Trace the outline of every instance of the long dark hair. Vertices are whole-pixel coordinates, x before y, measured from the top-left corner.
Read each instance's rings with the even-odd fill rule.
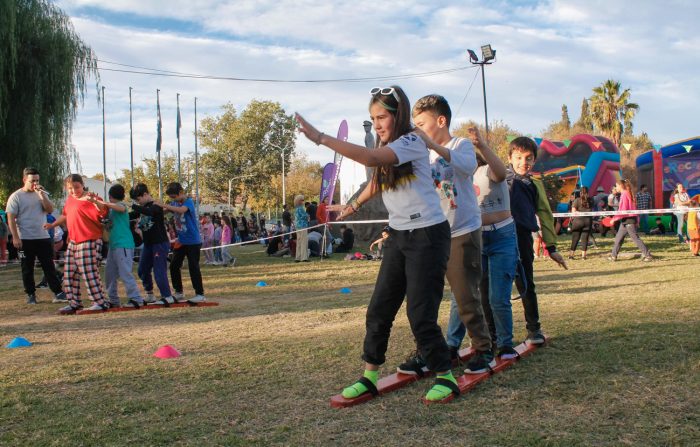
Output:
[[[588,188],[584,186],[583,185],[580,189],[580,194],[581,202],[586,205],[588,205],[589,201]]]
[[[394,116],[394,127],[390,134],[389,141],[394,141],[413,130],[411,123],[411,110],[409,100],[404,91],[399,86],[393,85],[392,87],[400,99],[398,102],[393,94],[385,95],[378,93],[372,96],[369,105],[370,109],[374,104],[378,104]],[[413,175],[413,167],[411,161],[398,166],[388,165],[379,166],[374,172],[374,180],[381,190],[387,189],[394,190],[402,183],[402,180]],[[376,137],[376,142],[375,147],[380,147],[382,144],[380,139]]]

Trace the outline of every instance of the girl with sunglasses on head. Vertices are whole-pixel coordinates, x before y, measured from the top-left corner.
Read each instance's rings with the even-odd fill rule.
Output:
[[[318,145],[324,145],[344,156],[369,167],[376,167],[369,186],[354,200],[347,205],[333,210],[342,210],[341,218],[351,214],[374,195],[380,194],[389,213],[389,237],[385,243],[382,263],[366,316],[366,331],[362,359],[366,362],[364,375],[357,382],[342,391],[343,398],[355,398],[367,392],[377,395],[378,368],[383,364],[393,321],[406,296],[407,314],[413,334],[429,369],[437,372],[437,381],[424,398],[428,402],[447,402],[460,392],[450,370],[451,362],[448,349],[437,319],[444,286],[444,279],[450,248],[450,227],[440,206],[440,200],[434,188],[426,143],[415,133],[410,121],[411,109],[407,96],[398,86],[383,89],[372,89],[369,107],[370,116],[378,138],[374,150],[369,151],[364,147],[336,139],[319,131],[297,113],[296,118],[304,135]]]

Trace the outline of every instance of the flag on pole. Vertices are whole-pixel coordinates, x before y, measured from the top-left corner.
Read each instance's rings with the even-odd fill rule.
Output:
[[[160,153],[162,145],[162,128],[161,113],[159,101],[159,97],[157,97],[157,136],[156,149],[157,153]]]

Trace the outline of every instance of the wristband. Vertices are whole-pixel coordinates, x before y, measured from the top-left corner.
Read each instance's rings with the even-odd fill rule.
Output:
[[[317,146],[321,144],[322,137],[325,135],[322,131],[319,135],[318,139],[315,143]]]

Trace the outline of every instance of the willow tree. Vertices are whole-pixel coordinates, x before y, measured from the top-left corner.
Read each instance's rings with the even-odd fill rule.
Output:
[[[0,0],[0,202],[4,202],[10,192],[20,186],[21,170],[26,166],[33,166],[39,169],[42,175],[42,183],[50,190],[57,191],[60,187],[60,179],[66,172],[70,157],[70,136],[77,109],[84,99],[88,79],[92,75],[98,83],[97,59],[92,49],[79,38],[68,16],[47,0]]]

